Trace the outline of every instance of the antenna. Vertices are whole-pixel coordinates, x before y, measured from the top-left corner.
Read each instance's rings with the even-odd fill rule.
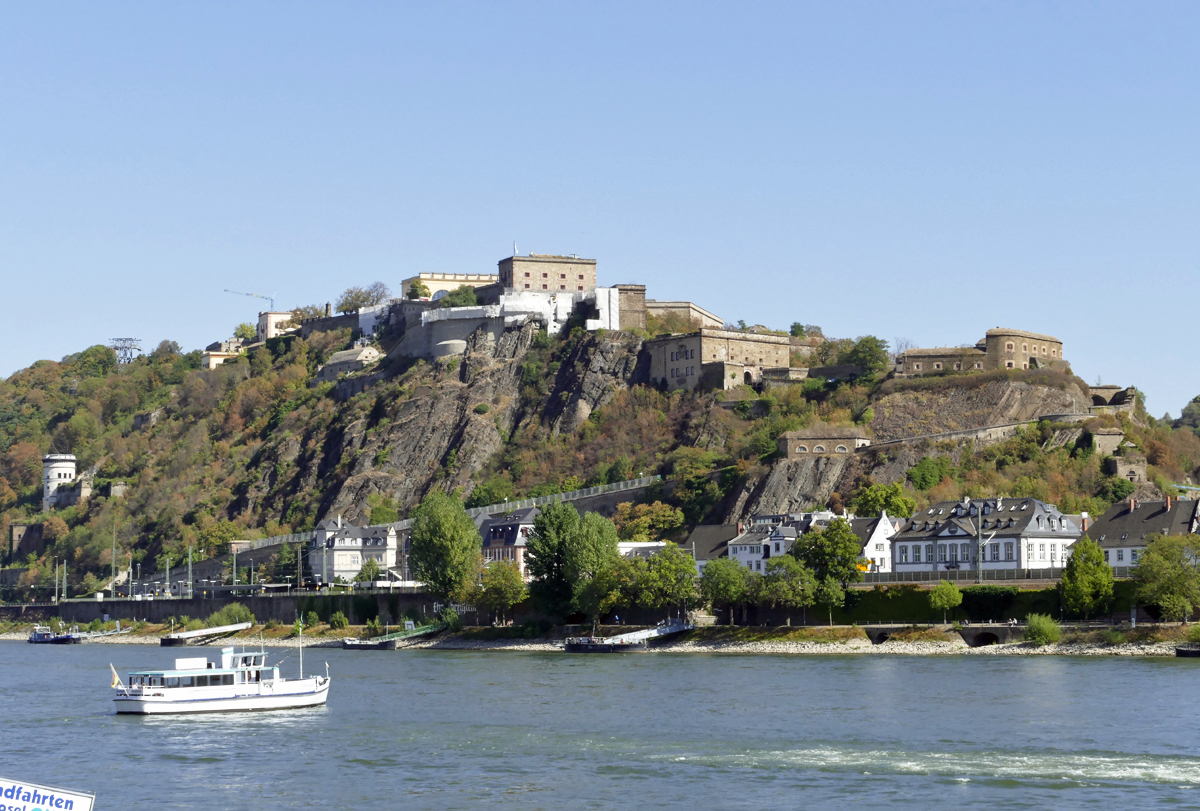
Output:
[[[136,353],[141,353],[140,339],[136,338],[112,338],[109,346],[117,353],[117,360],[119,365],[125,365],[133,361]]]
[[[270,295],[270,296],[225,289],[224,292],[233,294],[259,298],[269,301],[271,311],[275,310],[274,294]]]

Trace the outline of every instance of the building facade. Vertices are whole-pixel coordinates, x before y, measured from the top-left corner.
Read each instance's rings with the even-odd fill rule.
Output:
[[[786,336],[745,333],[731,330],[703,328],[694,333],[666,336],[646,341],[642,346],[650,359],[649,375],[652,384],[665,384],[669,390],[682,389],[692,390],[700,387],[704,367],[709,364],[721,364],[723,378],[732,364],[743,376],[735,384],[756,383],[761,379],[762,370],[766,368],[787,368],[790,364],[790,339]]]
[[[907,350],[897,358],[897,373],[908,376],[1001,369],[1022,369],[1056,367],[1064,362],[1063,343],[1054,336],[998,327],[987,331],[984,338],[971,347],[948,347]]]
[[[891,539],[899,530],[903,523],[902,520],[889,517],[884,510],[877,518],[854,518],[849,521],[852,530],[859,539],[862,546],[860,557],[860,569],[869,572],[892,572]]]
[[[294,327],[288,326],[294,317],[292,312],[259,312],[256,330],[256,343],[262,343],[270,339],[296,331]]]
[[[338,515],[335,519],[328,519],[317,525],[313,540],[309,542],[309,565],[314,574],[319,574],[325,583],[337,582],[339,578],[345,582],[351,581],[360,571],[368,559],[376,561],[384,575],[397,566],[398,542],[396,530],[393,526],[379,527],[355,527]]]
[[[504,289],[556,292],[585,292],[595,289],[597,285],[596,260],[580,258],[574,255],[568,256],[531,254],[527,256],[513,256],[502,260],[498,263],[500,284]]]
[[[363,369],[379,360],[382,356],[378,349],[372,346],[360,346],[334,353],[329,359],[318,371],[315,381],[328,382],[335,381],[340,374],[353,372]]]
[[[43,457],[43,487],[42,510],[48,512],[54,509],[68,506],[84,501],[90,496],[92,487],[89,476],[77,477],[77,458],[72,454],[49,454]]]
[[[902,526],[891,540],[892,570],[896,572],[978,568],[980,564],[980,546],[982,542],[982,569],[1046,570],[1065,567],[1071,546],[1082,534],[1080,526],[1053,506],[1031,498],[1011,499],[994,498],[938,503],[917,513]]]
[[[786,432],[778,437],[777,442],[778,451],[781,456],[789,459],[810,457],[816,455],[846,455],[854,453],[857,449],[871,445],[863,429],[852,427],[819,426],[795,431]]]
[[[401,281],[401,296],[409,299],[409,294],[413,287],[419,282],[423,284],[429,292],[429,297],[437,297],[438,293],[446,294],[455,290],[462,286],[467,286],[475,288],[495,284],[499,281],[499,276],[495,274],[432,273],[422,272]]]
[[[685,301],[669,301],[647,300],[645,304],[647,314],[660,318],[669,314],[676,314],[694,323],[697,328],[722,328],[724,323],[721,317],[691,302]]]
[[[1200,502],[1171,499],[1156,501],[1139,501],[1132,498],[1114,505],[1088,529],[1088,535],[1101,547],[1106,561],[1113,567],[1125,567],[1137,565],[1139,558],[1148,545],[1151,535],[1173,536],[1196,533],[1200,528]]]

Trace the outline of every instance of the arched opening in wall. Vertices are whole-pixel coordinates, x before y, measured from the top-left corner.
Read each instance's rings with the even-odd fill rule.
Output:
[[[886,633],[881,633],[873,639],[875,644],[881,644],[887,641],[890,637],[890,635]]]
[[[751,372],[748,371],[744,373],[744,380],[745,384],[749,385],[753,384],[753,377]]]
[[[979,647],[999,644],[1000,640],[996,634],[989,632],[983,632],[974,636],[970,643],[971,647]]]
[[[1035,369],[1039,368],[1039,362],[1037,358],[1031,357],[1029,361],[1028,368]]]

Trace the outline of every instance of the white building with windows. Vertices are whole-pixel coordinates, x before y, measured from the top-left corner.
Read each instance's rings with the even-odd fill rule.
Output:
[[[1200,502],[1168,498],[1164,501],[1140,501],[1132,499],[1115,504],[1089,528],[1087,533],[1101,548],[1106,562],[1114,568],[1136,566],[1140,557],[1154,536],[1186,535],[1200,531]]]
[[[916,571],[940,571],[977,568],[982,551],[982,569],[1048,570],[1064,568],[1072,545],[1082,534],[1081,528],[1068,516],[1061,513],[1056,507],[1031,498],[1008,499],[994,498],[937,503],[910,518],[891,539],[892,570],[897,572]]]
[[[860,567],[868,572],[892,572],[892,558],[891,539],[900,530],[904,520],[887,516],[886,511],[881,511],[880,517],[872,518],[854,518],[849,521],[851,528],[862,544],[862,550],[860,554]]]
[[[776,526],[758,525],[728,542],[728,554],[731,559],[737,561],[759,575],[764,573],[766,562],[772,558],[787,554],[795,544],[799,536],[797,529],[789,526]]]
[[[317,525],[314,539],[309,542],[309,565],[314,575],[320,575],[324,583],[337,582],[338,578],[349,583],[359,572],[368,559],[373,559],[384,573],[396,567],[398,546],[397,534],[394,526],[358,528],[353,526],[339,516],[334,519],[328,519]]]

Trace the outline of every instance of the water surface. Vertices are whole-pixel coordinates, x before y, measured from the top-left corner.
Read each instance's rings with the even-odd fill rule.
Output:
[[[353,809],[564,808],[840,808],[852,803],[874,808],[1111,808],[1200,807],[1199,660],[1047,657],[751,656],[676,654],[598,656],[534,653],[305,651],[306,671],[323,672],[327,660],[334,680],[328,707],[285,712],[179,717],[116,716],[112,712],[109,661],[121,671],[169,666],[176,655],[215,654],[129,645],[37,646],[0,642],[0,775],[97,792],[97,808],[326,808]],[[286,675],[296,672],[296,651],[275,649]]]

